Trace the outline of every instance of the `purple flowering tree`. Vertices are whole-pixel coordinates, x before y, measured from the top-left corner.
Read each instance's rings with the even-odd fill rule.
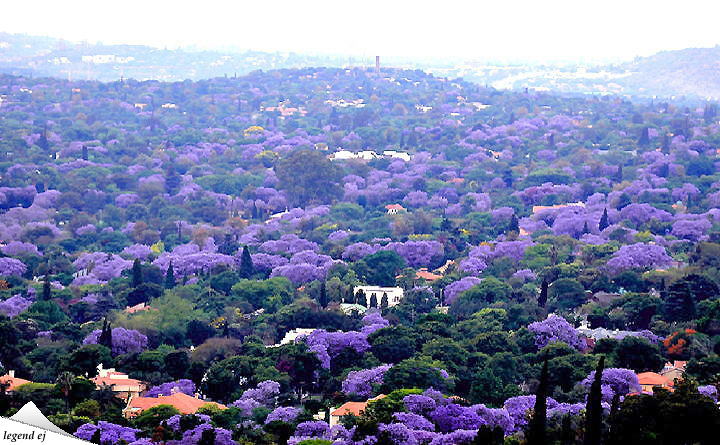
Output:
[[[26,265],[21,261],[17,259],[13,258],[4,257],[0,259],[0,276],[21,276],[26,273],[27,269]]]
[[[84,440],[89,441],[93,438],[97,430],[100,430],[100,439],[101,443],[113,444],[113,445],[121,441],[128,443],[136,441],[137,439],[136,435],[141,431],[139,430],[103,421],[99,421],[97,425],[89,423],[84,424],[79,427],[74,434],[77,437]]]
[[[342,383],[342,391],[348,395],[356,395],[368,399],[373,393],[373,385],[382,385],[384,375],[393,365],[383,365],[374,368],[363,370],[350,372]]]
[[[632,370],[623,368],[608,368],[603,370],[601,381],[602,386],[607,386],[609,390],[603,391],[603,400],[610,403],[615,395],[624,396],[630,393],[641,392],[641,387],[636,374]],[[595,371],[593,371],[580,383],[587,389],[589,389],[595,377]]]
[[[194,395],[196,391],[196,385],[190,380],[186,379],[182,379],[172,382],[167,382],[160,385],[157,385],[151,388],[146,392],[145,397],[149,397],[168,396],[175,393],[183,393],[189,395]]]
[[[131,330],[120,327],[112,329],[112,351],[113,355],[118,355],[141,352],[147,348],[148,344],[148,338],[137,330]],[[102,330],[96,329],[83,340],[83,344],[97,344]]]
[[[635,243],[637,244],[626,245],[622,246],[608,261],[606,265],[609,272],[613,274],[617,274],[630,269],[647,269],[659,267],[667,267],[672,263],[672,259],[667,253],[664,247],[655,244]]]
[[[465,277],[446,286],[444,290],[444,300],[446,305],[451,305],[457,298],[460,294],[468,290],[481,282],[481,279],[474,277]]]
[[[574,327],[562,317],[552,314],[543,321],[535,322],[528,325],[528,329],[535,335],[535,343],[539,350],[549,344],[557,342],[563,342],[578,350],[583,350],[585,345]]]

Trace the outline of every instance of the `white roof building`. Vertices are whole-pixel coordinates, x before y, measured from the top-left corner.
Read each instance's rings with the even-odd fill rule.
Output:
[[[382,299],[384,295],[387,295],[388,301],[388,308],[399,304],[404,297],[404,290],[399,287],[362,286],[355,286],[353,291],[356,297],[361,289],[365,296],[365,307],[370,307],[370,303],[374,294],[378,308],[382,303]]]

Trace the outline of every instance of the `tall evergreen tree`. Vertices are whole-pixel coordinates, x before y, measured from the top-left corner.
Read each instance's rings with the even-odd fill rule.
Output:
[[[376,308],[378,305],[378,301],[376,293],[372,293],[370,297],[369,306],[371,308]]]
[[[565,415],[562,420],[561,430],[560,445],[571,445],[575,443],[575,433],[572,427],[572,417],[569,415]]]
[[[103,321],[103,324],[100,335],[98,339],[98,344],[106,347],[112,351],[112,333],[111,326],[106,316]]]
[[[381,297],[380,308],[383,310],[387,309],[389,305],[389,299],[387,295],[387,293],[383,293],[383,296]]]
[[[519,222],[517,217],[514,213],[511,218],[509,223],[508,230],[510,232],[514,232],[519,233]]]
[[[363,306],[367,306],[367,299],[364,291],[361,289],[355,294],[354,303],[359,304]]]
[[[546,278],[542,280],[540,293],[538,299],[538,306],[544,308],[547,303],[548,297],[548,292],[549,284]]]
[[[215,429],[214,428],[210,428],[203,431],[200,438],[198,442],[198,445],[215,445],[216,435]]]
[[[136,288],[143,283],[142,274],[141,264],[140,259],[136,258],[133,263],[132,270],[132,288]]]
[[[42,297],[41,297],[43,301],[48,301],[51,299],[52,289],[51,291],[51,286],[48,274],[45,274],[42,291]]]
[[[602,426],[603,420],[602,395],[601,386],[605,357],[601,356],[596,369],[594,379],[591,385],[590,392],[587,399],[586,408],[585,434],[583,444],[586,445],[600,445],[602,440]]]
[[[599,231],[602,231],[601,232],[606,229],[609,225],[609,219],[608,217],[607,208],[605,208],[599,222]]]
[[[546,356],[541,373],[540,382],[537,389],[533,415],[529,425],[528,438],[527,445],[544,445],[547,440],[546,428],[547,414],[548,379],[548,360]]]
[[[89,155],[87,146],[83,145],[82,148],[82,153],[81,155],[83,160],[87,161],[89,159]]]
[[[325,308],[328,304],[329,303],[328,298],[326,284],[324,280],[321,282],[318,303],[322,308]]]
[[[644,127],[643,129],[640,137],[638,143],[641,146],[645,146],[649,145],[650,141],[649,134],[649,129],[648,127]]]
[[[587,220],[586,222],[585,220],[582,232],[582,234],[586,234],[590,233],[590,229],[589,228]]]
[[[167,289],[171,289],[175,287],[176,283],[172,261],[170,263],[166,273],[165,282],[165,288]]]
[[[254,268],[251,256],[248,248],[246,244],[243,248],[241,256],[241,260],[239,269],[239,273],[241,277],[246,279],[251,278],[254,272]]]

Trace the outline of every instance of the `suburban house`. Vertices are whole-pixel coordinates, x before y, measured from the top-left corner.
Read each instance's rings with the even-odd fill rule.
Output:
[[[401,212],[405,212],[406,210],[402,205],[398,204],[390,204],[385,206],[386,211],[387,209],[387,214],[393,215]]]
[[[643,392],[648,393],[652,393],[654,388],[660,387],[672,391],[673,389],[674,383],[673,379],[666,378],[660,374],[653,372],[644,372],[638,374],[638,380]]]
[[[266,346],[269,347],[278,347],[287,344],[294,343],[300,338],[310,335],[310,334],[316,330],[313,328],[296,328],[286,333],[282,340],[277,344]]]
[[[15,370],[9,370],[7,375],[0,376],[0,383],[8,385],[8,387],[4,390],[9,394],[13,392],[19,387],[23,385],[28,383],[32,383],[31,381],[16,377],[15,376]]]
[[[358,298],[358,293],[362,290],[361,297],[364,293],[365,298],[365,302],[358,302],[366,307],[370,307],[370,303],[374,294],[376,299],[378,308],[382,303],[382,299],[384,295],[387,295],[388,302],[387,303],[389,308],[400,303],[404,296],[404,290],[399,287],[360,286],[355,286],[353,290],[354,295]]]
[[[682,380],[684,376],[686,366],[688,361],[677,361],[677,360],[672,363],[666,363],[663,368],[659,373],[662,376],[672,381],[676,379]]]
[[[428,282],[433,282],[438,280],[442,278],[442,275],[436,274],[431,272],[426,268],[421,268],[415,273],[415,278],[418,280],[422,279]]]
[[[104,369],[101,363],[98,367],[98,376],[91,379],[95,384],[98,389],[104,386],[110,386],[114,394],[120,398],[126,400],[132,397],[137,397],[141,393],[147,389],[147,385],[143,382],[139,380],[130,378],[126,373],[117,372],[114,368]]]
[[[221,409],[227,409],[224,405],[200,399],[180,392],[177,392],[168,396],[148,397],[132,397],[128,403],[127,407],[123,411],[124,418],[131,418],[139,415],[146,410],[161,405],[170,405],[177,409],[182,414],[193,414],[206,405],[212,405]]]
[[[346,415],[360,416],[370,402],[378,400],[387,397],[383,394],[382,394],[363,402],[347,402],[339,407],[331,411],[330,416],[330,427],[338,425],[342,417]]]

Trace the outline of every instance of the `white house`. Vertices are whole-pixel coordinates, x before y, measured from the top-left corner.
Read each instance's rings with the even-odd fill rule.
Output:
[[[400,159],[405,161],[408,162],[411,160],[411,155],[407,153],[393,150],[387,150],[383,152],[383,155],[388,158]]]
[[[361,286],[355,286],[353,291],[356,298],[360,290],[363,292],[365,296],[364,306],[369,307],[373,295],[375,296],[378,306],[381,305],[383,296],[387,294],[388,302],[388,306],[391,307],[400,303],[404,296],[404,292],[402,288],[398,287]]]
[[[306,337],[316,330],[313,328],[296,328],[286,333],[282,340],[278,343],[280,344],[270,345],[266,347],[277,347],[288,344],[296,342],[299,338]]]

